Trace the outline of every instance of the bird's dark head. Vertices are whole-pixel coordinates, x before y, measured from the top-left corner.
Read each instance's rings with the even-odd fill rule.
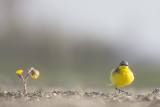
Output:
[[[120,64],[120,66],[128,66],[128,62],[126,61],[121,61]]]

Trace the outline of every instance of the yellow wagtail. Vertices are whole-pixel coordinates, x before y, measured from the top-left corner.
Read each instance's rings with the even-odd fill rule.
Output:
[[[110,76],[111,84],[115,85],[115,89],[120,91],[123,92],[124,92],[122,89],[124,86],[128,85],[132,83],[134,79],[134,76],[128,65],[128,62],[126,61],[121,61],[121,62],[117,68],[113,70],[112,71]],[[116,88],[118,87],[117,86],[121,88],[121,89]]]

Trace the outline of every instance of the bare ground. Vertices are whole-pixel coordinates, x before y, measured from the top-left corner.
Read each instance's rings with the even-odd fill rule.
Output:
[[[122,107],[120,106],[127,107],[152,107],[160,107],[160,91],[157,87],[157,89],[153,90],[153,92],[146,94],[126,93],[128,92],[121,93],[107,92],[109,93],[97,92],[85,92],[83,93],[75,91],[53,91],[49,92],[43,91],[37,91],[32,93],[28,93],[28,98],[24,98],[24,96],[22,92],[11,92],[3,91],[5,92],[0,92],[0,107],[45,107],[70,107],[110,107],[112,106],[117,107],[115,106]]]

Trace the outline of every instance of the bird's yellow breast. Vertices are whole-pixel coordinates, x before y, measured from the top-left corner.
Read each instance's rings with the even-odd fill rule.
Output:
[[[132,72],[129,68],[128,66],[119,66],[119,67],[117,71],[116,70],[112,71],[111,76],[110,78],[112,83],[117,86],[122,87],[128,85],[132,83],[134,79],[134,76]]]

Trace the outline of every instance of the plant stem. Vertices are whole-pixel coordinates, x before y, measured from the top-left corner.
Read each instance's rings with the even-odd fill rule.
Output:
[[[24,90],[24,96],[27,97],[28,96],[27,85],[27,81],[29,76],[31,72],[34,68],[32,67],[28,72],[27,76],[24,78],[26,79],[22,78],[23,82]]]
[[[24,96],[27,97],[28,95],[26,82],[25,80],[23,86],[24,84]]]

